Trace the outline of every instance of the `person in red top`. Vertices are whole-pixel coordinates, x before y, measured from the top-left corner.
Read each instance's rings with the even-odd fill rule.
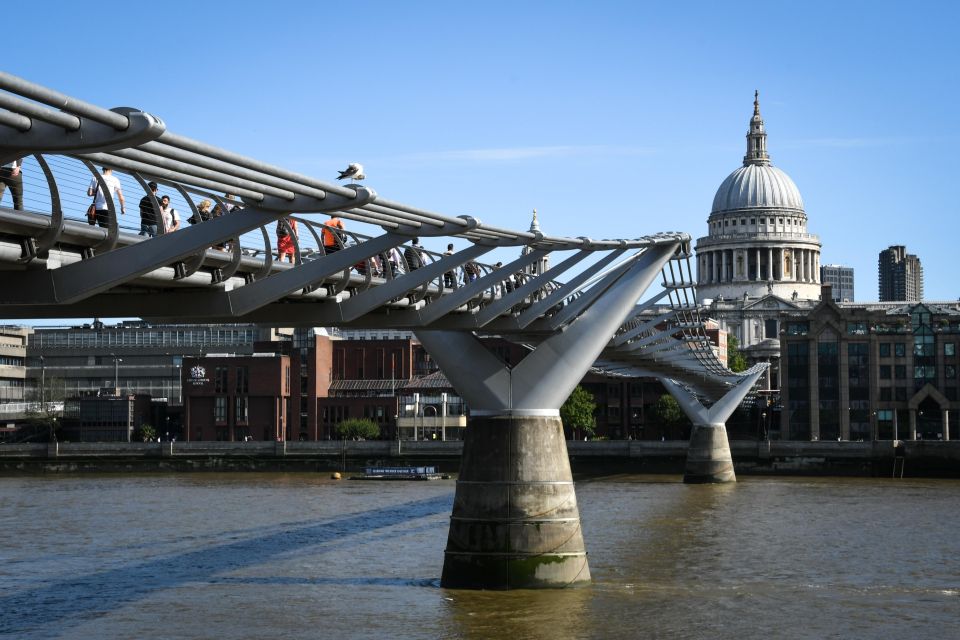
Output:
[[[344,228],[343,222],[335,214],[331,214],[331,219],[324,223],[325,226],[322,231],[322,239],[325,253],[329,253],[337,251],[342,247],[342,243],[345,242],[345,237],[342,231]],[[341,231],[334,231],[335,228]]]
[[[289,225],[289,229],[292,233],[288,232],[286,226],[278,222],[277,233],[277,243],[278,259],[281,263],[286,255],[289,262],[293,263],[295,251],[294,236],[297,236],[297,224],[296,220],[290,219],[286,219],[286,224]]]

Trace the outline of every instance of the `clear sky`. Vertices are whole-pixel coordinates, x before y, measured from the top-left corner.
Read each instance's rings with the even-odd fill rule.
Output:
[[[758,88],[772,162],[793,178],[803,196],[811,232],[821,236],[823,262],[855,267],[857,301],[877,300],[877,253],[891,244],[903,244],[923,262],[927,300],[958,300],[958,112],[960,3],[950,1],[588,2],[274,2],[171,2],[106,5],[72,2],[19,3],[3,30],[6,71],[102,106],[134,106],[162,117],[171,131],[331,181],[348,162],[363,162],[369,184],[387,198],[452,215],[469,214],[500,227],[526,228],[535,207],[544,231],[554,236],[629,237],[674,230],[702,237],[716,187],[741,164],[754,90]]]

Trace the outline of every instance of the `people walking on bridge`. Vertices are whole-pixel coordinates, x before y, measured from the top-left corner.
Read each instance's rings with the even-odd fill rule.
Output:
[[[480,275],[480,266],[474,261],[470,261],[464,265],[463,269],[464,273],[464,283],[470,283],[476,280]]]
[[[278,220],[276,229],[277,241],[278,261],[283,262],[285,255],[290,263],[294,262],[295,247],[294,238],[297,234],[297,221],[291,218],[286,218]]]
[[[322,234],[323,249],[326,254],[340,250],[345,243],[344,224],[340,218],[336,215],[332,214],[330,219],[324,223]]]
[[[457,282],[456,271],[451,270],[444,273],[444,288],[455,289]],[[450,242],[447,246],[447,250],[444,252],[444,256],[451,256],[454,252],[454,245]]]
[[[160,200],[161,204],[161,212],[164,224],[164,233],[168,233],[177,230],[180,225],[180,217],[178,211],[172,207],[169,195],[163,195]]]
[[[87,195],[95,198],[95,218],[89,221],[91,225],[95,224],[101,227],[107,227],[109,223],[109,212],[106,198],[95,175],[91,180],[87,190]],[[104,166],[102,170],[102,179],[114,200],[120,202],[120,214],[125,215],[125,202],[119,179],[112,173],[112,168]]]
[[[397,277],[400,271],[400,265],[403,259],[399,251],[396,247],[393,247],[384,254],[386,263],[389,267],[391,277]]]
[[[152,237],[156,236],[158,231],[158,222],[155,205],[157,201],[157,196],[158,186],[156,182],[149,182],[148,186],[150,193],[144,196],[139,202],[139,206],[141,221],[141,226],[139,235],[143,236]]]
[[[224,195],[224,200],[222,205],[218,203],[213,212],[213,217],[218,217],[227,213],[231,212],[238,207],[238,203],[234,202],[235,198],[232,194],[226,193]]]
[[[212,203],[210,200],[204,199],[197,206],[197,213],[189,217],[187,221],[192,225],[209,220],[213,217],[212,209],[211,211]]]
[[[23,196],[22,167],[23,159],[20,158],[9,162],[0,167],[0,199],[2,199],[5,190],[9,185],[14,210],[23,210]]]
[[[425,255],[423,252],[423,248],[419,242],[419,238],[413,237],[411,246],[406,247],[404,251],[404,257],[408,273],[424,266],[425,264]]]

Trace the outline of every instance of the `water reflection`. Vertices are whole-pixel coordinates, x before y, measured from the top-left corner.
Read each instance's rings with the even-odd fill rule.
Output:
[[[481,640],[487,638],[494,639],[581,638],[596,637],[595,621],[587,614],[595,592],[589,587],[568,589],[497,591],[487,591],[443,590],[449,622],[442,637],[462,637]]]

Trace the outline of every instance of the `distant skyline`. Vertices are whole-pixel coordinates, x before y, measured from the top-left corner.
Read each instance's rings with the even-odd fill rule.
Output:
[[[177,1],[99,12],[87,5],[64,2],[17,4],[16,21],[5,32],[8,72],[102,106],[135,106],[161,117],[171,131],[332,182],[349,162],[363,162],[368,183],[384,197],[450,215],[470,214],[492,225],[525,230],[534,207],[546,234],[616,238],[676,230],[704,237],[714,193],[726,176],[741,164],[754,90],[758,89],[772,163],[793,178],[803,198],[810,229],[822,242],[821,263],[854,267],[858,303],[877,300],[877,254],[891,245],[904,245],[923,262],[926,300],[960,299],[954,258],[959,229],[956,189],[960,48],[956,35],[960,4],[941,2],[687,2],[675,4],[542,2],[465,4],[365,2],[357,6],[282,1],[271,3],[232,2],[229,6]],[[156,29],[155,43],[143,35]]]

